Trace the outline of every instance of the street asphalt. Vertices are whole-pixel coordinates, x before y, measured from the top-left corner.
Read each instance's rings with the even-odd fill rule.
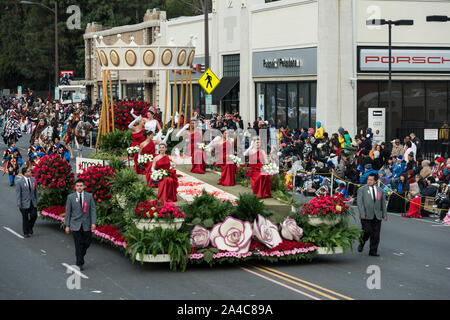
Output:
[[[354,252],[343,255],[319,256],[310,263],[296,263],[232,265],[220,265],[215,267],[192,265],[183,273],[169,271],[169,264],[134,264],[118,250],[95,240],[88,251],[85,269],[82,273],[80,289],[68,289],[67,282],[71,274],[67,273],[67,266],[75,263],[75,251],[72,237],[65,234],[58,224],[38,219],[33,237],[26,239],[21,238],[21,216],[15,202],[15,189],[9,186],[8,176],[4,175],[0,180],[1,207],[0,212],[0,299],[75,299],[90,300],[117,299],[132,300],[139,299],[198,300],[222,299],[231,300],[284,300],[353,299],[357,300],[386,299],[402,299],[433,300],[448,299],[450,292],[450,229],[431,220],[409,220],[390,213],[388,222],[383,222],[381,234],[380,257],[368,257],[368,243],[363,253]],[[380,288],[369,289],[366,281],[372,279],[373,271],[368,272],[368,268],[380,268]],[[26,135],[18,144],[23,156],[27,153],[29,139]],[[2,152],[7,148],[1,141],[0,147]]]

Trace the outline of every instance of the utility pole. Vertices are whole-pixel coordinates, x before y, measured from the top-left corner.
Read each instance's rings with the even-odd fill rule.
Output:
[[[204,28],[205,32],[205,70],[206,70],[210,67],[209,56],[209,21],[208,17],[209,13],[208,6],[208,1],[210,0],[204,0],[204,14],[205,24]]]

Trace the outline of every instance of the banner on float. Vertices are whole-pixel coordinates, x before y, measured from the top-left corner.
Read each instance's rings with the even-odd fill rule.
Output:
[[[77,157],[76,160],[76,173],[78,174],[82,173],[85,169],[93,166],[102,165],[108,165],[108,161],[96,159],[85,158]]]
[[[369,112],[368,119],[368,128],[372,128],[373,137],[373,141],[378,143],[385,142],[386,136],[386,131],[385,126],[386,128],[385,108],[369,108],[368,111]]]

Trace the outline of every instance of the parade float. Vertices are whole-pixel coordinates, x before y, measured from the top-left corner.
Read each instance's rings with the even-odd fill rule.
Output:
[[[245,182],[246,165],[239,166],[238,176],[241,186],[247,186],[244,193],[233,195],[177,169],[179,185],[177,191],[179,199],[177,204],[158,201],[156,189],[152,189],[131,167],[129,161],[131,137],[125,126],[131,119],[131,110],[140,115],[144,115],[150,106],[144,103],[133,102],[112,106],[110,70],[149,70],[166,71],[166,81],[170,70],[186,72],[186,90],[185,103],[178,106],[181,114],[183,105],[188,116],[188,88],[193,86],[190,80],[190,69],[195,53],[193,38],[184,48],[170,43],[164,46],[157,41],[154,45],[138,46],[132,38],[128,45],[119,36],[117,44],[106,46],[100,36],[97,46],[97,54],[103,73],[103,104],[97,146],[100,150],[91,157],[107,162],[77,169],[79,178],[85,181],[86,191],[92,193],[96,202],[98,227],[93,233],[95,238],[119,249],[134,262],[145,263],[169,263],[171,270],[185,271],[189,264],[206,264],[237,263],[249,260],[265,261],[274,263],[280,261],[310,261],[320,253],[326,254],[344,252],[352,248],[352,244],[361,235],[358,228],[348,226],[350,211],[340,196],[316,198],[291,212],[293,200],[287,195],[284,174],[278,174],[278,168],[266,168],[271,176],[272,191],[288,203],[278,203],[288,208],[288,214],[276,212],[262,200],[253,195]],[[45,156],[34,169],[33,174],[37,179],[42,196],[39,205],[40,216],[64,226],[65,200],[70,193],[74,192],[74,175],[69,164],[57,156]],[[168,114],[167,95],[168,82],[166,82],[166,101],[164,108],[164,118]],[[170,114],[176,114],[177,106],[174,102]]]

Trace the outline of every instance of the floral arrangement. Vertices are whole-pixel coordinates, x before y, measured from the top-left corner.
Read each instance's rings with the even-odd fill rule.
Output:
[[[134,215],[136,218],[145,219],[168,220],[171,221],[175,219],[183,219],[186,217],[185,213],[180,210],[176,205],[170,202],[154,200],[150,201],[145,201],[137,205],[134,211]]]
[[[228,157],[238,168],[242,163],[242,159],[237,156],[233,155],[229,155]]]
[[[134,108],[134,113],[136,116],[140,116],[146,117],[147,113],[151,106],[150,104],[144,101],[137,101],[134,100],[130,101],[122,101],[118,103],[118,104],[114,106],[115,126],[118,129],[123,131],[128,129],[128,125],[134,120],[133,115],[132,117],[131,112]]]
[[[294,219],[287,217],[283,223],[281,225],[281,233],[284,239],[291,240],[300,241],[300,240],[303,236],[303,230],[299,227]]]
[[[262,167],[262,173],[264,174],[271,175],[271,176],[275,175],[279,173],[279,168],[276,164],[271,162],[267,164]]]
[[[247,221],[243,221],[236,219],[232,217],[227,217],[224,222],[219,224],[215,225],[211,232],[210,239],[213,246],[220,250],[224,250],[232,252],[242,253],[246,254],[249,250],[250,244],[252,238],[253,232],[251,223]]]
[[[38,184],[42,186],[43,189],[50,189],[55,190],[68,189],[72,188],[74,181],[74,175],[72,171],[72,167],[62,158],[56,154],[44,156],[37,165],[36,164],[33,170],[33,174]]]
[[[322,196],[313,198],[309,203],[305,203],[300,210],[300,215],[304,217],[311,216],[316,216],[325,218],[330,219],[336,219],[349,214],[349,207],[345,204],[346,199],[341,196],[341,194],[337,194],[333,196]]]
[[[278,246],[283,241],[279,233],[278,228],[275,224],[273,224],[270,220],[259,214],[257,218],[254,222],[253,227],[255,237],[263,244],[272,249],[273,248]]]
[[[203,151],[207,151],[208,148],[207,147],[204,143],[198,143],[197,145],[198,149]]]
[[[65,219],[65,213],[66,209],[65,206],[52,206],[54,207],[44,208],[42,209],[41,214],[43,216],[51,219],[63,222]]]
[[[170,172],[169,170],[159,169],[161,170],[156,170],[151,173],[151,179],[154,181],[159,181],[163,179],[164,178],[169,176]]]
[[[135,147],[131,147],[127,148],[127,154],[132,155],[139,153],[140,149],[140,147],[138,146],[133,146]]]
[[[139,155],[137,161],[139,165],[144,165],[148,163],[153,161],[154,157],[153,155],[149,154],[142,154],[144,155]]]
[[[126,238],[120,233],[120,229],[115,226],[108,225],[104,226],[100,226],[96,228],[97,229],[91,232],[96,236],[100,238],[111,242],[115,245],[117,246],[126,248],[127,243],[126,242]]]
[[[78,175],[78,178],[84,181],[86,187],[85,191],[93,194],[94,200],[101,204],[103,200],[108,200],[112,197],[111,192],[111,187],[112,185],[110,181],[111,179],[115,178],[115,170],[108,166],[97,165],[85,169],[82,173]]]

